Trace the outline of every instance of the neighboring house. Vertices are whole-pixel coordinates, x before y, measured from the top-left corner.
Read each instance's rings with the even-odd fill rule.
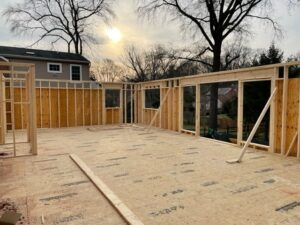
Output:
[[[90,80],[89,75],[90,61],[81,55],[72,53],[42,50],[34,49],[20,48],[14,47],[0,46],[0,61],[7,60],[10,62],[18,62],[35,64],[36,79],[57,80],[85,81]]]
[[[225,104],[229,101],[233,101],[232,100],[236,95],[237,97],[237,88],[235,87],[223,87],[218,89],[218,110],[221,111],[224,105]],[[210,108],[210,92],[209,90],[206,94],[201,96],[201,109],[203,114],[205,114],[209,112]]]

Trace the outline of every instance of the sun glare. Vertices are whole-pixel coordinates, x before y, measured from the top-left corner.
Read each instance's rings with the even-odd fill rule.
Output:
[[[115,28],[111,28],[107,29],[106,33],[109,38],[112,42],[116,42],[115,43],[120,41],[122,37],[122,35],[119,29]]]

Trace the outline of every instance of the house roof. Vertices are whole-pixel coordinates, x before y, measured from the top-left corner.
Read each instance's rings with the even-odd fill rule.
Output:
[[[24,48],[12,47],[4,46],[0,46],[0,56],[6,57],[7,58],[24,59],[52,61],[67,62],[71,62],[84,63],[88,64],[91,62],[83,56],[79,54],[78,54],[63,52],[44,50],[34,49]]]

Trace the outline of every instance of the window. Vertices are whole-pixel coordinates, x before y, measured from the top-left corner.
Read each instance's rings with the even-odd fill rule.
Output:
[[[81,73],[82,73],[81,69],[81,65],[71,65],[70,71],[71,75],[71,80],[78,81],[82,80],[81,79]]]
[[[200,89],[201,91],[200,96],[201,100],[200,119],[200,136],[228,142],[236,143],[237,135],[237,118],[238,110],[237,112],[238,98],[238,82],[226,82],[201,84]],[[255,101],[257,99],[252,99]]]
[[[271,94],[271,81],[256,81],[254,82],[245,82],[244,85],[243,108],[243,140],[246,141],[250,134],[257,120],[269,98]],[[269,145],[269,137],[270,115],[270,110],[268,110],[256,132],[251,142],[264,145]]]
[[[108,89],[106,90],[105,91],[105,107],[120,107],[120,90]]]
[[[49,63],[47,64],[48,66],[47,71],[50,73],[62,73],[62,64],[58,63]]]
[[[145,90],[145,108],[155,108],[155,109],[159,108],[160,104],[160,89],[147,89],[149,90]]]
[[[183,88],[183,128],[187,130],[195,131],[195,117],[196,93],[196,86],[189,86]]]

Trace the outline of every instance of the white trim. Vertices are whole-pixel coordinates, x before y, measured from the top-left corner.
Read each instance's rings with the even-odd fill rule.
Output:
[[[48,62],[47,65],[47,72],[50,73],[62,73],[62,63]],[[50,69],[50,65],[59,65],[60,66],[60,70],[58,71],[51,71]]]
[[[82,81],[82,65],[78,64],[70,64],[70,80],[73,81],[77,81],[79,80],[73,80],[72,77],[72,68],[73,66],[77,66],[80,67],[80,80],[79,81]]]

